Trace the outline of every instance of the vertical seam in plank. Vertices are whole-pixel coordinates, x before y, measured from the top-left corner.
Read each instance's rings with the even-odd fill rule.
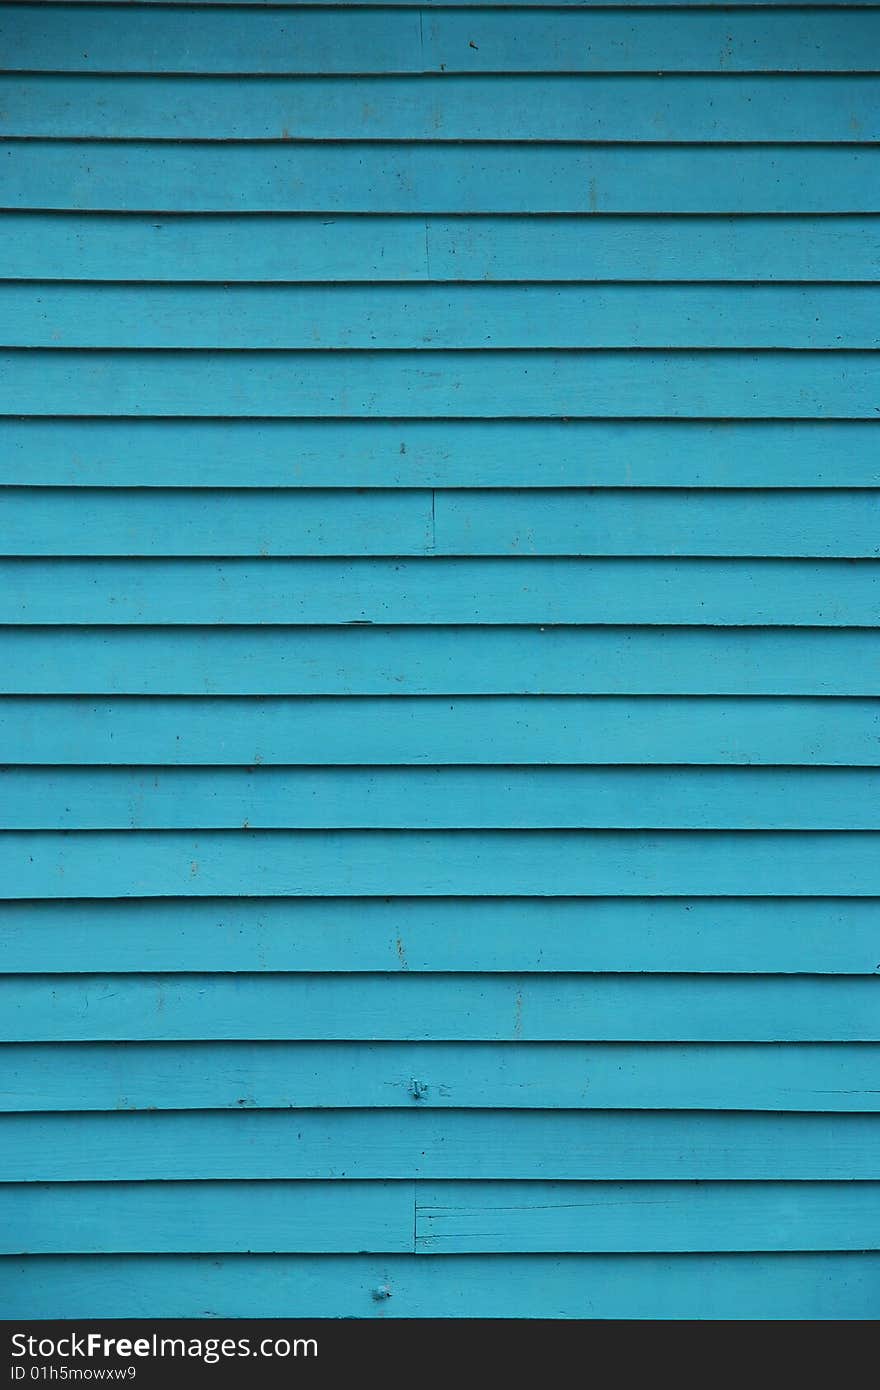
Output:
[[[413,1238],[412,1252],[415,1256],[417,1252],[418,1238],[418,1198],[419,1180],[414,1178],[413,1185]]]

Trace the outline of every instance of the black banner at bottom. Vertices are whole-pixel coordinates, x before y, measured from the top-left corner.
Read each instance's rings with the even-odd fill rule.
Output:
[[[594,1380],[601,1369],[613,1365],[615,1380],[631,1375],[652,1382],[663,1367],[679,1376],[691,1366],[705,1370],[707,1352],[717,1370],[744,1374],[755,1369],[756,1348],[762,1370],[768,1370],[768,1353],[777,1352],[789,1374],[799,1355],[809,1355],[814,1372],[824,1350],[833,1355],[844,1331],[850,1357],[859,1328],[876,1338],[876,1323],[574,1321],[479,1319],[423,1319],[119,1320],[98,1318],[73,1322],[0,1320],[0,1386],[117,1384],[139,1390],[246,1385],[249,1390],[292,1384],[343,1383],[337,1376],[361,1378],[392,1372],[420,1380],[428,1373],[465,1376],[485,1371],[515,1376],[514,1383],[550,1374],[554,1385]]]

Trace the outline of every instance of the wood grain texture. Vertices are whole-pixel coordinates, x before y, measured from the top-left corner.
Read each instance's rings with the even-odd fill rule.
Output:
[[[531,1251],[638,1251],[872,1249],[880,1242],[880,1183],[757,1184],[749,1183],[673,1184],[473,1183],[416,1184],[416,1253]],[[70,1206],[69,1189],[61,1188],[60,1210]]]
[[[352,1135],[351,1161],[372,1161],[385,1174],[389,1150],[369,1158],[365,1134],[384,1135],[421,1172],[449,1175],[448,1164],[471,1164],[468,1134],[476,1146],[474,1175],[491,1161],[493,1175],[524,1176],[522,1154],[544,1155],[558,1177],[570,1150],[574,1163],[602,1162],[589,1173],[614,1179],[631,1171],[619,1165],[668,1162],[671,1167],[651,1169],[653,1176],[672,1177],[683,1153],[702,1152],[707,1163],[735,1164],[741,1151],[754,1163],[756,1148],[743,1149],[743,1116],[724,1119],[731,1111],[774,1112],[763,1122],[772,1163],[795,1154],[791,1134],[809,1131],[810,1143],[797,1149],[799,1163],[808,1151],[816,1156],[813,1177],[822,1178],[825,1164],[862,1152],[871,1163],[871,1122],[860,1119],[812,1129],[804,1114],[867,1115],[880,1113],[880,1046],[874,1043],[535,1043],[521,1042],[123,1042],[3,1043],[3,1103],[7,1113],[116,1111],[106,1122],[116,1136],[152,1132],[160,1122],[152,1112],[193,1112],[174,1121],[179,1135],[189,1125],[201,1164],[210,1153],[220,1163],[228,1150],[229,1128],[221,1145],[202,1143],[199,1111],[236,1111],[233,1133],[246,1145],[250,1112],[294,1111],[260,1122],[266,1135],[276,1126],[286,1163],[314,1149],[314,1163],[326,1162],[325,1142],[333,1147],[338,1162],[343,1133]],[[39,1117],[23,1134],[20,1177],[59,1176],[62,1169],[34,1168],[33,1142],[38,1133],[40,1162],[49,1162],[47,1118]],[[689,1132],[691,1147],[683,1151],[673,1115],[663,1117],[657,1111],[699,1112]],[[483,1121],[471,1116],[483,1110],[503,1142],[489,1154]],[[151,1112],[139,1129],[124,1130],[120,1112]],[[443,1112],[438,1122],[404,1118],[400,1112]],[[532,1134],[548,1139],[548,1148],[518,1150]],[[576,1113],[608,1112],[581,1131]],[[77,1149],[85,1178],[98,1147],[91,1155]],[[133,1161],[144,1162],[146,1149],[136,1141]],[[11,1155],[12,1122],[7,1120],[6,1152]],[[586,1138],[583,1150],[571,1142],[574,1131]],[[781,1137],[779,1114],[787,1115],[784,1143]],[[618,1137],[599,1146],[597,1133]],[[349,1118],[352,1111],[370,1112],[362,1119]],[[205,1123],[221,1127],[220,1115]],[[557,1121],[554,1112],[573,1112]]]
[[[125,1317],[287,1317],[293,1305],[301,1317],[384,1317],[388,1311],[385,1291],[393,1296],[393,1316],[567,1318],[874,1320],[880,1259],[876,1252],[759,1254],[451,1256],[439,1261],[412,1256],[216,1256],[180,1255],[5,1258],[0,1265],[0,1286],[9,1317],[34,1318],[48,1305],[66,1318]]]
[[[409,1182],[408,1195],[412,1204],[411,1180],[519,1181],[575,1181],[750,1182],[757,1190],[780,1181],[861,1183],[876,1180],[880,1166],[880,1116],[873,1114],[826,1115],[737,1113],[498,1109],[488,1089],[481,1110],[430,1109],[410,1103],[410,1110],[242,1110],[238,1113],[193,1112],[9,1115],[0,1120],[3,1149],[0,1184],[22,1184],[18,1196],[37,1183],[200,1182],[305,1182],[322,1194],[322,1217],[338,1189],[341,1216],[363,1214],[351,1202],[352,1183]],[[382,1197],[376,1195],[365,1211],[374,1218],[382,1214]],[[327,1223],[338,1239],[340,1226],[332,1216]],[[457,1188],[458,1204],[466,1205],[467,1191]],[[410,1204],[408,1230],[411,1240],[415,1215]],[[526,1189],[522,1207],[543,1206],[529,1200]],[[392,1216],[401,1210],[395,1201],[388,1203]]]
[[[43,348],[336,349],[644,349],[876,349],[880,344],[880,285],[581,285],[508,284],[331,286],[80,284],[43,281],[0,285],[0,335],[4,344]]]
[[[631,695],[874,696],[880,682],[880,635],[870,629],[628,626],[393,626],[372,624],[362,627],[272,626],[176,627],[144,626],[7,627],[0,629],[0,693],[13,694],[316,696],[509,695]]]
[[[880,553],[880,493],[862,489],[734,489],[525,489],[521,490],[335,489],[63,489],[0,487],[0,553],[10,556],[322,556],[349,555],[724,556],[876,558]]]
[[[490,9],[430,9],[421,23],[416,9],[251,8],[242,12],[220,9],[214,14],[183,6],[166,9],[81,5],[75,17],[61,4],[33,6],[4,5],[0,11],[0,43],[10,70],[118,72],[132,71],[260,73],[603,71],[861,71],[880,34],[875,13],[858,8],[767,10],[742,9],[732,17],[703,8],[669,17],[651,10],[519,10],[513,26],[505,14]]]
[[[248,1040],[359,1041],[471,1041],[870,1042],[880,1040],[880,980],[873,978],[610,975],[456,976],[452,983],[442,975],[215,976],[196,975],[3,976],[0,981],[3,1008],[0,1041],[31,1042]],[[456,1009],[449,1009],[450,982],[454,986]]]
[[[516,75],[321,77],[278,78],[31,74],[0,76],[0,134],[17,137],[221,140],[346,139],[574,141],[821,142],[869,143],[878,138],[880,82],[877,76],[743,76],[726,73],[722,76],[631,74],[610,76]]]
[[[528,4],[511,5],[508,0],[482,0],[478,6],[474,0],[421,0],[420,8],[427,9],[432,7],[470,9],[487,9],[497,5],[506,9],[539,9],[546,6],[555,9],[575,5],[579,8],[608,8],[606,0],[529,0]],[[291,4],[279,4],[278,0],[184,0],[189,8],[205,5],[234,5],[238,8],[271,4],[273,8],[292,9],[298,8]],[[659,6],[659,0],[652,0],[646,5],[644,0],[619,0],[615,8],[624,9],[634,4],[637,8],[670,8],[680,6],[687,8],[694,4],[694,0],[663,0],[663,5]],[[748,7],[754,6],[760,8],[770,5],[774,8],[790,4],[800,9],[804,7],[804,0],[748,0]],[[872,0],[822,0],[822,9],[839,5],[850,7],[872,4]],[[386,0],[384,8],[391,9],[399,5],[411,9],[413,0]],[[131,5],[134,0],[91,0],[96,5]],[[728,8],[721,0],[700,0],[700,8],[711,8],[717,5]],[[141,5],[167,5],[177,0],[136,0]],[[338,6],[341,0],[310,0],[311,5]],[[346,0],[347,6],[374,5],[374,0]]]
[[[0,558],[0,623],[14,625],[116,625],[381,624],[426,625],[561,624],[873,627],[880,616],[880,563],[876,560],[637,557],[579,558],[512,557],[446,558],[151,558]]]
[[[572,767],[438,768],[152,768],[141,771],[118,768],[9,768],[0,773],[0,830],[155,830],[496,829],[825,830],[880,830],[880,770],[863,768],[829,769]]]
[[[50,960],[54,970],[65,973],[217,971],[276,972],[420,972],[590,971],[863,974],[875,974],[880,902],[870,898],[540,898],[346,898],[278,899],[260,897],[225,899],[198,898],[0,902],[0,971],[11,974],[39,970]]]
[[[491,215],[422,218],[415,215],[203,214],[158,214],[1,210],[0,248],[7,277],[22,279],[162,282],[375,282],[636,281],[801,281],[870,282],[880,271],[880,218],[854,215],[692,216]],[[547,462],[535,456],[535,470]]]
[[[33,140],[0,140],[0,158],[7,177],[5,204],[9,209],[176,212],[460,213],[859,214],[880,212],[878,185],[880,149],[858,145],[720,145],[507,144],[472,142],[345,142],[195,143]]]
[[[880,355],[871,351],[622,351],[618,350],[524,351],[234,351],[19,349],[0,351],[0,411],[6,413],[89,415],[362,418],[371,416],[480,418],[613,417],[829,418],[875,419]]]
[[[7,1316],[457,1316],[847,1320],[876,1314],[880,1228],[878,919],[878,279],[877,8],[864,5],[449,5],[0,3],[0,261],[0,976],[0,1304]]]
[[[415,1183],[415,1254],[584,1251],[873,1250],[880,1241],[880,1183],[565,1183]],[[185,1182],[0,1185],[3,1254],[172,1252],[403,1251],[412,1248],[413,1183]]]
[[[860,488],[880,486],[878,427],[875,421],[683,420],[316,420],[31,418],[0,417],[0,484],[21,486],[23,477],[32,486],[236,487],[437,487],[685,487],[786,489],[803,487]]]
[[[880,766],[880,710],[876,699],[861,698],[545,696],[491,697],[392,696],[332,697],[124,697],[117,699],[7,696],[0,703],[0,761],[7,764],[188,765],[382,765],[616,764]]]
[[[162,1182],[155,1184],[0,1185],[0,1212],[3,1233],[0,1244],[3,1254],[87,1253],[106,1254],[115,1250],[184,1252],[203,1248],[227,1252],[290,1250],[407,1252],[413,1249],[413,1184],[392,1182],[330,1183],[323,1182],[214,1184]]]
[[[688,894],[813,896],[838,894],[843,882],[851,896],[880,896],[880,836],[872,830],[696,830],[253,830],[245,825],[233,830],[53,831],[6,830],[0,837],[0,872],[8,898],[246,895],[257,892],[271,896],[502,895],[563,895],[680,896]]]

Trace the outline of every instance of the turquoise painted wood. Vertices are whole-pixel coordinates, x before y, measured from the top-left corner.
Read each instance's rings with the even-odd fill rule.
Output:
[[[0,133],[20,137],[236,140],[316,139],[670,141],[777,143],[806,141],[868,143],[878,139],[880,82],[876,76],[736,75],[572,75],[304,77],[293,78],[46,75],[0,76]]]
[[[340,1316],[869,1319],[877,1314],[880,1158],[878,375],[880,9],[854,4],[404,4],[95,2],[0,5],[0,344],[0,1305],[7,1317]]]
[[[0,488],[0,547],[5,555],[163,556],[436,555],[602,555],[822,557],[876,558],[880,553],[880,503],[873,493],[852,489],[793,490],[583,489],[526,490],[330,489],[77,489],[5,487]]]
[[[880,613],[880,563],[876,559],[612,558],[351,558],[260,559],[153,558],[146,561],[110,558],[0,559],[0,623],[14,625],[248,625],[257,617],[260,624],[340,625],[358,623],[421,625],[562,624],[874,627]]]
[[[124,8],[84,5],[75,17],[63,4],[3,5],[0,11],[0,49],[6,69],[23,71],[299,72],[566,71],[864,71],[865,55],[880,41],[880,22],[874,12],[857,8],[738,11],[733,17],[700,9],[672,17],[646,10],[517,13],[516,22],[492,9],[437,9],[420,24],[418,9],[281,8],[219,11],[215,16],[184,5],[150,10],[136,5]]]
[[[0,831],[24,830],[307,829],[474,829],[653,828],[667,830],[880,830],[880,771],[874,769],[656,768],[487,768],[441,768],[190,768],[135,770],[120,768],[12,768],[0,773]]]
[[[5,344],[25,347],[285,349],[521,349],[617,348],[874,349],[880,345],[880,286],[611,284],[599,285],[472,284],[450,287],[435,285],[195,286],[37,282],[0,285],[0,333]]]
[[[0,972],[25,972],[42,956],[59,972],[247,971],[251,972],[588,971],[875,974],[880,905],[872,898],[708,897],[694,898],[458,898],[172,898],[5,901],[0,906]]]
[[[468,1175],[490,1175],[480,1166],[487,1156],[508,1175],[522,1176],[516,1147],[535,1133],[548,1139],[547,1160],[558,1177],[579,1122],[574,1116],[556,1120],[555,1112],[608,1112],[597,1128],[613,1124],[620,1141],[599,1149],[595,1129],[584,1128],[586,1149],[574,1148],[575,1161],[586,1164],[591,1154],[606,1167],[594,1171],[611,1178],[625,1176],[622,1164],[667,1156],[673,1166],[682,1152],[673,1112],[700,1111],[689,1136],[711,1162],[734,1162],[739,1143],[717,1143],[728,1111],[754,1111],[748,1123],[754,1135],[764,1123],[775,1163],[788,1153],[793,1131],[807,1129],[803,1113],[855,1114],[848,1133],[868,1138],[870,1114],[880,1113],[880,1047],[870,1043],[527,1043],[203,1042],[3,1043],[4,1105],[10,1114],[43,1111],[115,1111],[112,1133],[123,1135],[120,1111],[235,1111],[220,1147],[204,1148],[195,1115],[174,1122],[179,1134],[187,1124],[198,1139],[200,1155],[226,1153],[233,1140],[246,1145],[251,1121],[240,1117],[260,1109],[262,1133],[279,1126],[286,1160],[317,1142],[321,1173],[336,1172],[322,1143],[337,1146],[346,1132],[353,1136],[352,1160],[365,1157],[366,1129],[389,1137],[419,1172],[422,1152],[429,1163],[460,1163]],[[837,1122],[810,1151],[820,1155],[812,1176],[821,1177],[837,1154],[852,1152]],[[22,1164],[34,1178],[35,1131],[20,1127]],[[443,1110],[443,1124],[436,1131],[428,1120],[401,1121],[400,1110],[429,1112]],[[760,1111],[787,1115],[784,1144],[775,1119],[757,1120]],[[265,1112],[292,1109],[297,1139],[283,1117],[265,1119]],[[39,1161],[48,1161],[47,1131],[39,1120]],[[381,1119],[351,1119],[353,1110],[389,1115]],[[68,1168],[38,1170],[46,1176],[72,1175]],[[375,1172],[387,1174],[387,1151],[382,1151]],[[479,1157],[464,1145],[464,1135],[473,1133]],[[148,1118],[137,1133],[144,1134],[159,1121]],[[81,1174],[93,1178],[92,1154]],[[649,1130],[641,1129],[644,1111],[651,1111]],[[137,1162],[146,1152],[138,1139]],[[789,1125],[792,1110],[802,1115]]]
[[[876,977],[643,975],[603,974],[456,976],[452,981],[440,974],[358,976],[354,975],[184,975],[4,976],[0,981],[0,1041],[189,1041],[199,1039],[362,1041],[517,1041],[872,1042],[880,1040],[880,981]]]
[[[770,1183],[690,1184],[627,1183],[493,1184],[416,1183],[416,1253],[524,1251],[636,1251],[872,1249],[880,1242],[880,1184],[826,1183],[797,1186]],[[86,1203],[70,1203],[71,1188],[61,1188],[60,1212],[75,1205],[74,1223]],[[113,1222],[113,1206],[105,1220]]]
[[[498,697],[380,696],[311,698],[185,697],[122,697],[116,700],[11,696],[0,699],[0,761],[7,764],[186,765],[272,765],[337,766],[342,764],[429,765],[566,764],[719,764],[880,766],[880,707],[876,698],[568,696]]]
[[[874,1320],[876,1312],[880,1257],[877,1252],[795,1252],[770,1254],[663,1254],[466,1256],[426,1259],[409,1256],[146,1255],[5,1258],[0,1266],[0,1285],[9,1317],[29,1317],[34,1307],[51,1307],[63,1318],[90,1318],[96,1305],[117,1317],[288,1317],[292,1305],[301,1317],[468,1317],[682,1319]]]
[[[12,209],[179,212],[468,213],[569,213],[860,214],[880,212],[880,151],[874,146],[839,144],[740,146],[655,144],[646,145],[467,142],[295,142],[208,144],[37,140],[0,140],[0,152],[7,183],[4,205]]]
[[[30,418],[0,417],[0,484],[59,485],[125,487],[352,487],[684,487],[785,489],[823,487],[876,488],[880,483],[877,422],[854,420],[625,420],[340,420],[128,418]]]
[[[142,830],[135,841],[127,831],[6,831],[0,839],[0,870],[7,898],[246,895],[259,890],[271,896],[510,895],[757,895],[809,896],[838,894],[842,880],[853,896],[880,896],[880,838],[876,831],[632,830],[255,830],[243,823],[235,830]]]
[[[0,351],[0,410],[45,415],[253,416],[372,417],[526,418],[573,415],[606,418],[625,416],[759,418],[875,419],[880,376],[875,352],[848,350],[795,353],[789,351],[681,350],[664,352],[608,350],[559,351],[332,351],[269,350],[258,352],[20,349]]]
[[[0,629],[0,691],[4,694],[210,695],[427,696],[440,689],[451,695],[559,694],[874,696],[880,682],[880,639],[874,630],[858,628],[769,628],[633,626],[368,626],[222,627],[7,627]],[[836,705],[834,718],[845,717],[845,706]]]
[[[161,282],[245,281],[274,283],[345,282],[584,281],[872,281],[880,268],[880,219],[876,216],[722,216],[707,214],[687,218],[647,216],[461,216],[453,218],[384,215],[234,214],[139,214],[14,211],[0,210],[0,247],[8,276],[21,279]],[[532,457],[532,470],[546,466],[549,460]],[[384,427],[374,423],[371,433],[381,435]]]
[[[450,1180],[490,1184],[481,1194],[491,1199],[492,1185],[510,1180],[539,1181],[707,1182],[710,1190],[719,1183],[838,1182],[875,1181],[880,1161],[880,1117],[876,1114],[733,1113],[563,1110],[433,1109],[411,1102],[407,1113],[388,1109],[246,1110],[240,1113],[190,1112],[12,1114],[3,1118],[0,1202],[5,1214],[20,1195],[26,1202],[31,1193],[5,1189],[7,1183],[33,1191],[34,1183],[56,1183],[321,1181],[325,1192],[331,1185],[372,1184],[378,1180]],[[532,1206],[526,1194],[510,1208]],[[415,1223],[410,1209],[409,1232]]]
[[[607,8],[607,0],[529,0],[528,4],[511,5],[510,0],[481,0],[477,7],[474,0],[421,0],[420,8],[424,9],[439,5],[443,8],[484,9],[498,4],[506,8],[521,8],[538,9],[542,7],[561,8],[571,4],[584,9],[596,5],[601,8]],[[270,4],[275,8],[292,8],[292,6],[278,6],[278,0],[186,0],[189,6],[233,4],[237,7]],[[774,7],[791,4],[803,8],[803,0],[748,0],[748,6],[764,7],[771,3]],[[839,5],[869,5],[873,0],[823,0],[823,7]],[[632,4],[644,9],[657,5],[657,0],[646,6],[643,0],[618,0],[617,8],[625,8]],[[688,7],[693,5],[694,0],[663,0],[662,9],[680,5]],[[92,0],[93,4],[130,5],[133,0]],[[385,8],[400,5],[412,8],[412,0],[386,0]],[[374,6],[374,0],[346,0],[349,7],[364,4]],[[172,0],[137,0],[141,5],[168,4]],[[339,0],[310,0],[311,5],[335,5]],[[724,0],[700,0],[701,8],[710,8]]]
[[[193,1247],[219,1253],[347,1250],[355,1242],[359,1249],[422,1254],[581,1251],[873,1250],[880,1246],[880,1183],[711,1183],[468,1183],[284,1182],[182,1183],[167,1180],[159,1183],[100,1183],[0,1186],[2,1254],[186,1252]]]

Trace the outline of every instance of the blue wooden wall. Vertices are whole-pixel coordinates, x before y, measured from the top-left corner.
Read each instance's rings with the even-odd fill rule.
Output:
[[[880,1315],[880,729],[878,714],[880,75],[880,9],[855,5],[436,7],[192,3],[0,5],[0,413],[0,875],[0,1243],[5,1316],[247,1315],[866,1318]]]

